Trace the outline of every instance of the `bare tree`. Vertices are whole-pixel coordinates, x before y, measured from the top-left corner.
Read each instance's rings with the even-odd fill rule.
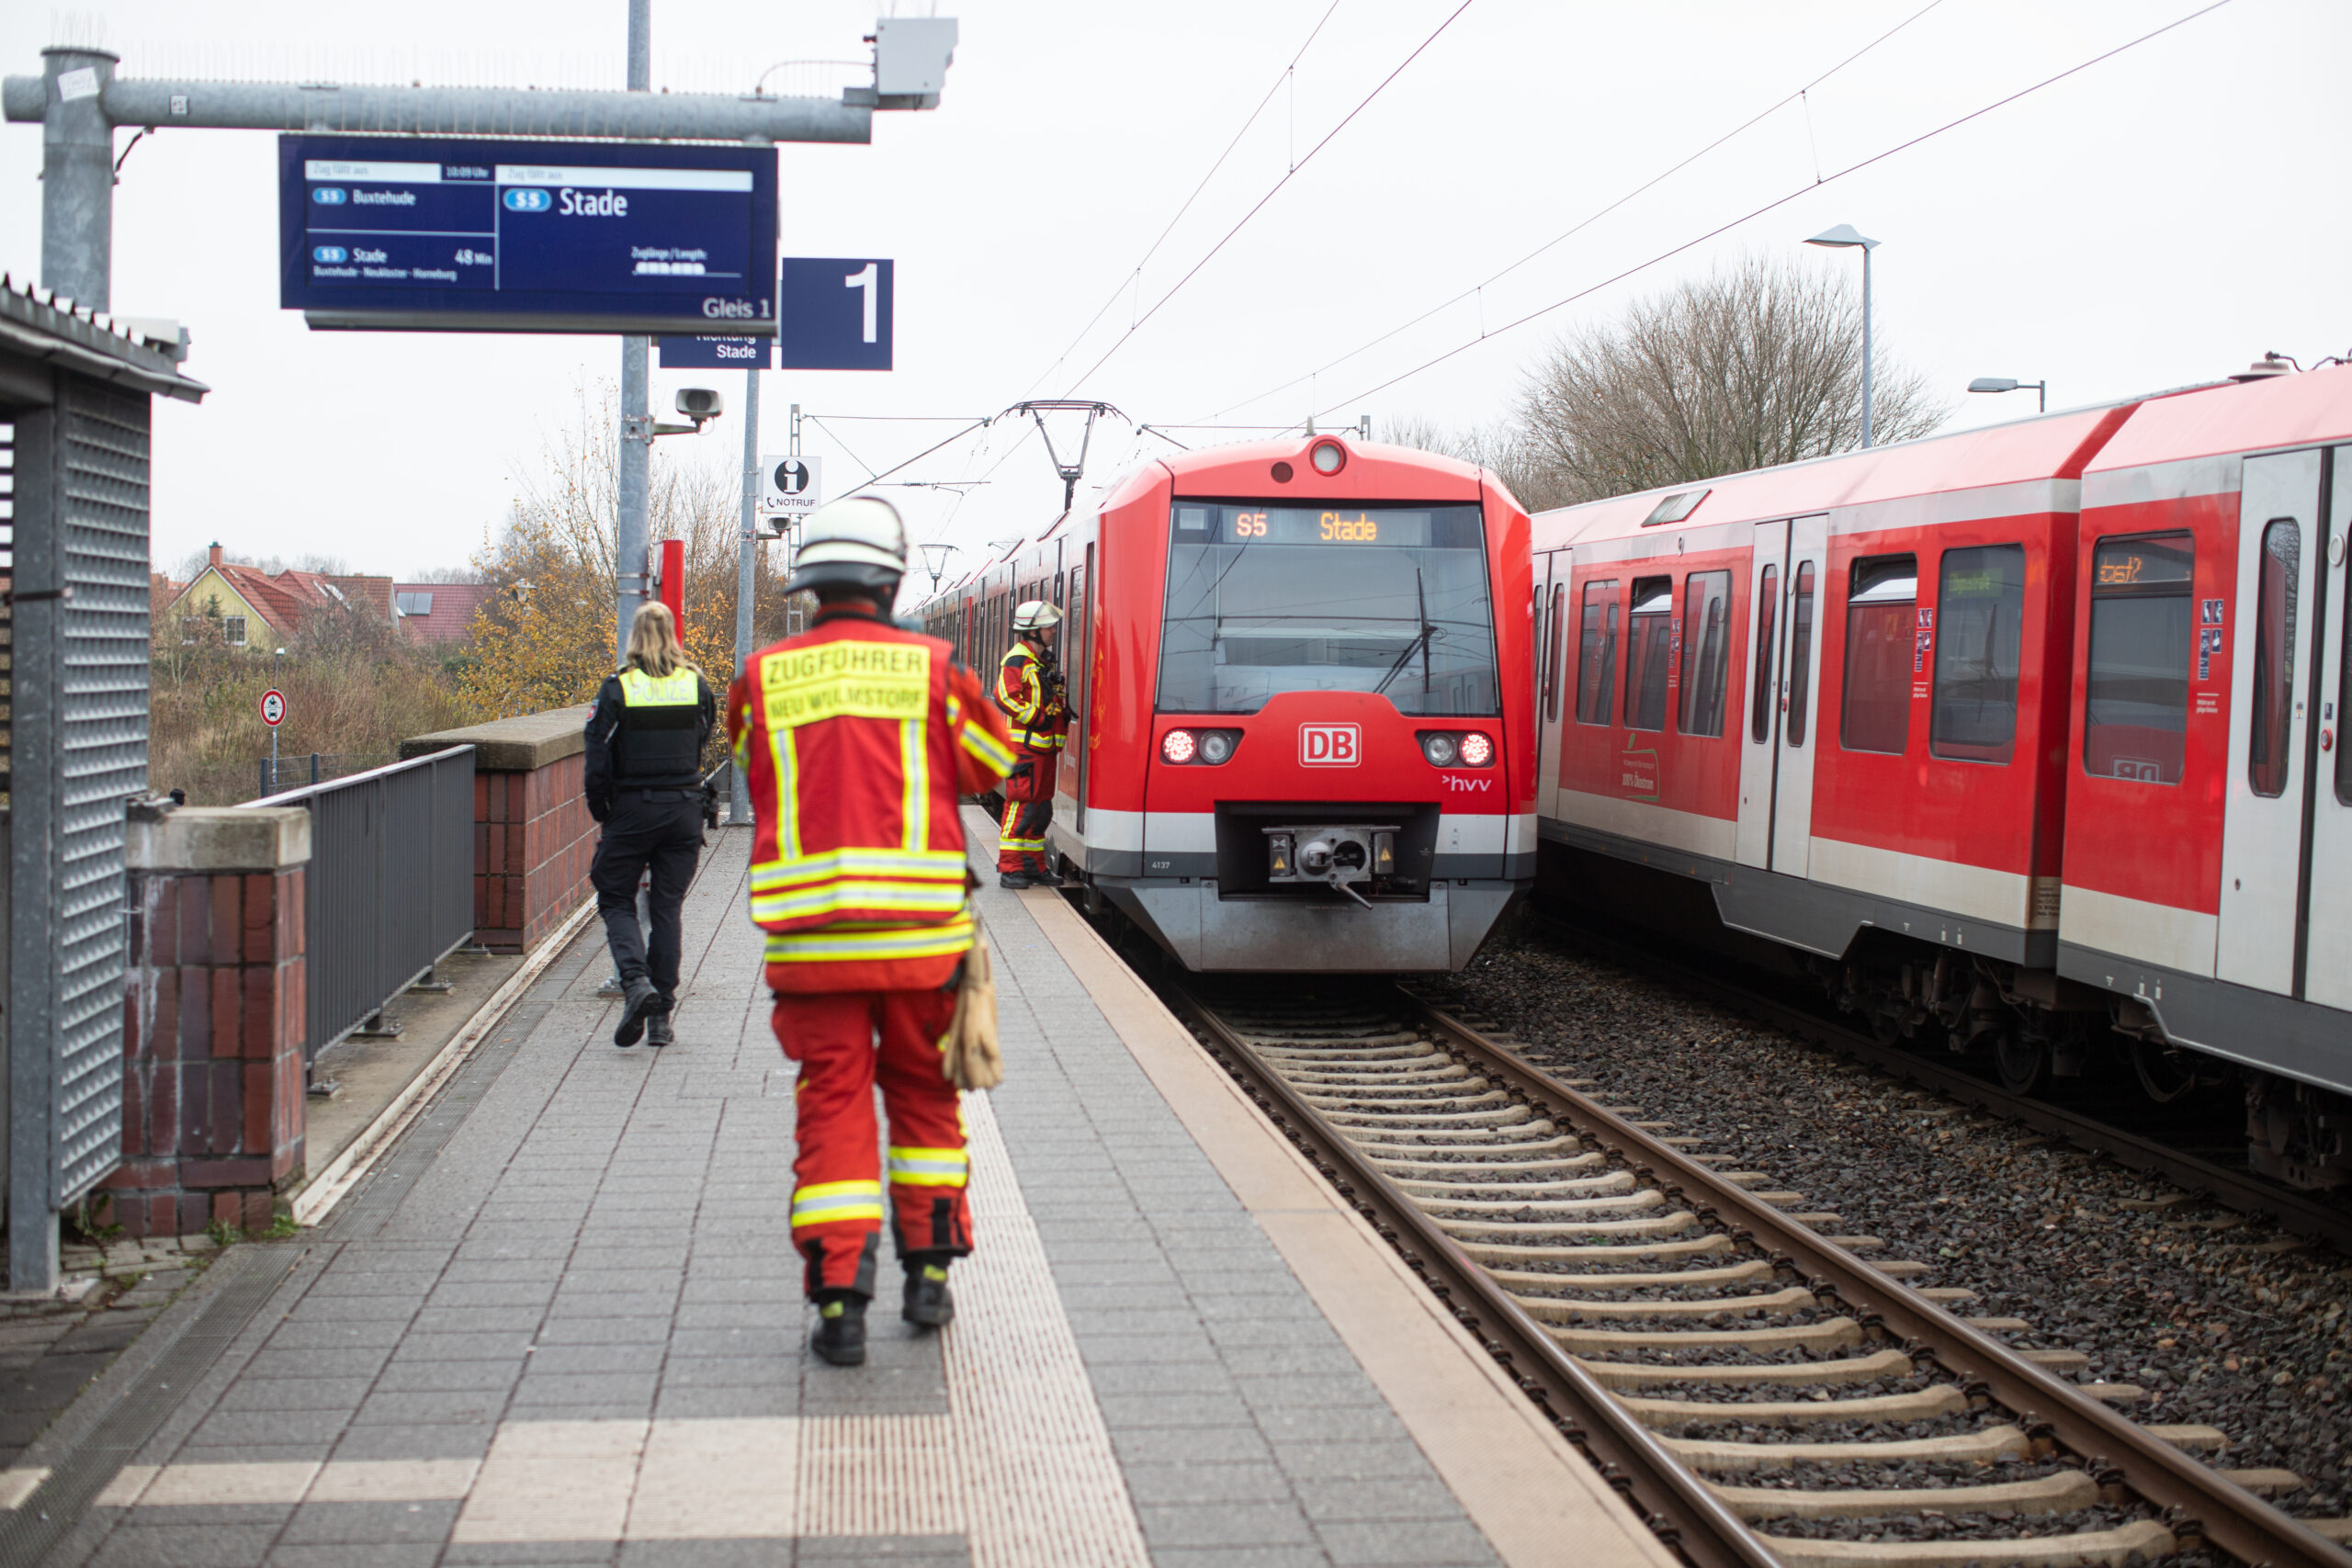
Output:
[[[1860,446],[1861,434],[1860,290],[1844,275],[1751,255],[1724,271],[1634,303],[1617,321],[1589,326],[1561,340],[1531,375],[1513,430],[1535,506],[1561,504],[1818,457]],[[1875,441],[1885,443],[1929,434],[1948,418],[1950,408],[1930,396],[1925,380],[1878,349],[1873,391]]]
[[[1521,422],[1505,422],[1490,427],[1452,431],[1422,415],[1408,415],[1389,420],[1375,428],[1378,438],[1385,443],[1438,453],[1483,467],[1494,474],[1519,502],[1530,511],[1567,504],[1580,498],[1561,489],[1544,459],[1544,450]]]

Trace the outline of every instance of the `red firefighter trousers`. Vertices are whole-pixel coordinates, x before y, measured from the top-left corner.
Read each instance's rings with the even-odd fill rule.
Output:
[[[972,1244],[965,1134],[957,1091],[942,1075],[939,1042],[954,1014],[955,991],[935,989],[778,994],[771,1021],[787,1057],[799,1064],[792,1235],[806,1262],[806,1291],[848,1290],[873,1296],[884,1207],[875,1097],[877,1081],[888,1120],[888,1191],[898,1252],[967,1253]]]
[[[1005,874],[1041,873],[1046,871],[1046,835],[1051,820],[1059,751],[1052,750],[1035,750],[1015,743],[1016,764],[1002,784],[1005,807],[1000,829],[999,872]]]

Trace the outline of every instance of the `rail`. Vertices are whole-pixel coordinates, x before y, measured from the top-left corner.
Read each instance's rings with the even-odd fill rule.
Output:
[[[1867,1337],[1902,1347],[1899,1359],[1933,1368],[1940,1383],[2006,1410],[2037,1455],[2071,1454],[2102,1495],[2134,1494],[2163,1514],[2162,1538],[2190,1551],[2209,1543],[2245,1562],[2281,1568],[2343,1568],[2352,1558],[2327,1538],[2175,1446],[2166,1433],[2137,1425],[1991,1336],[1996,1320],[1971,1324],[1863,1260],[1795,1214],[1524,1060],[1464,1022],[1404,993],[1374,1005],[1382,1025],[1307,1028],[1303,1021],[1246,1028],[1182,991],[1175,999],[1209,1041],[1212,1054],[1486,1346],[1487,1349],[1689,1562],[1753,1562],[1759,1554],[1823,1562],[1819,1543],[1750,1532],[1733,1512],[1744,1495],[1708,1484],[1598,1383],[1599,1370],[1649,1382],[1625,1367],[1574,1357],[1535,1319],[1552,1306],[1573,1319],[1632,1314],[1587,1302],[1544,1300],[1532,1312],[1451,1231],[1615,1229],[1623,1224],[1547,1220],[1523,1188],[1496,1188],[1492,1203],[1408,1193],[1441,1183],[1398,1180],[1393,1146],[1355,1146],[1360,1139],[1395,1138],[1442,1088],[1362,1089],[1372,1058],[1410,1053],[1408,1037],[1435,1043],[1481,1103],[1509,1101],[1509,1108],[1447,1113],[1439,1161],[1480,1150],[1469,1123],[1497,1123],[1489,1132],[1569,1132],[1657,1190],[1647,1206],[1624,1195],[1560,1203],[1558,1209],[1655,1208],[1659,1200],[1770,1258],[1770,1273],[1804,1281],[1757,1307],[1799,1293],[1834,1302]],[[2054,1562],[2052,1539],[1970,1540],[1968,1555],[1988,1562]],[[1775,1405],[1634,1400],[1657,1415],[1774,1416]],[[1838,1562],[1905,1561],[1902,1545],[1843,1543],[1827,1555]],[[1317,1100],[1375,1094],[1339,1126]],[[1883,1493],[1882,1513],[1914,1511],[1929,1493]],[[1690,1309],[1679,1300],[1657,1309],[1645,1342]],[[1414,1175],[1459,1172],[1450,1187],[1494,1167],[1437,1164]],[[1844,1507],[1858,1495],[1826,1493],[1816,1500]],[[1355,1050],[1330,1050],[1338,1035],[1357,1039]],[[1776,1366],[1759,1382],[1786,1382]],[[1575,1281],[1608,1293],[1603,1280]],[[1949,1493],[1955,1512],[1968,1494]]]
[[[1363,1215],[1576,1448],[1642,1517],[1654,1534],[1690,1568],[1777,1568],[1778,1559],[1699,1478],[1675,1459],[1659,1439],[1634,1417],[1438,1224],[1260,1058],[1244,1037],[1191,993],[1170,987],[1170,1000],[1206,1037],[1211,1055],[1348,1202]]]
[[[306,1060],[379,1017],[387,1005],[474,933],[474,750],[467,745],[248,802],[247,807],[303,807],[311,816],[312,847],[304,903],[306,950]]]

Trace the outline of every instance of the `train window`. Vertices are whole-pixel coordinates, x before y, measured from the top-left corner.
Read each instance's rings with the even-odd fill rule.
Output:
[[[1204,537],[1171,525],[1158,698],[1160,712],[1255,713],[1275,695],[1298,692],[1349,692],[1384,697],[1404,714],[1482,716],[1500,713],[1500,688],[1483,519],[1478,504],[1314,507],[1265,502],[1208,505]]]
[[[1917,584],[1917,557],[1906,555],[1858,559],[1852,567],[1849,596],[1840,741],[1848,750],[1901,753],[1907,744]]]
[[[1612,724],[1615,669],[1620,608],[1615,580],[1589,582],[1584,586],[1578,656],[1578,687],[1576,714],[1577,723],[1606,726]]]
[[[2001,763],[2011,761],[2016,726],[2025,565],[2022,545],[2006,545],[1944,551],[1940,559],[1935,630],[1935,662],[1929,752],[1940,758]]]
[[[2258,591],[2249,736],[2248,777],[2256,795],[2275,797],[2284,792],[2290,773],[2301,550],[2301,529],[2292,518],[2278,518],[2265,527],[2258,561]]]
[[[1681,644],[1681,706],[1679,728],[1686,736],[1718,737],[1723,734],[1728,660],[1730,572],[1719,571],[1690,573],[1685,586]]]
[[[1815,566],[1808,560],[1798,565],[1793,588],[1788,672],[1789,704],[1786,728],[1787,744],[1792,748],[1803,748],[1808,735],[1810,659],[1815,620]]]
[[[1752,701],[1751,738],[1758,743],[1770,740],[1774,682],[1773,660],[1779,572],[1775,565],[1765,566],[1754,603],[1756,635],[1753,663],[1754,687]]]
[[[1635,580],[1628,625],[1624,717],[1627,728],[1650,730],[1665,729],[1672,639],[1673,584],[1670,576]]]
[[[2089,775],[2170,784],[2181,782],[2193,638],[2192,602],[2194,544],[2186,532],[2149,537],[2100,540],[2094,554],[2088,643],[2084,766]]]
[[[1564,588],[1556,584],[1552,590],[1546,633],[1548,639],[1544,654],[1546,722],[1556,722],[1560,714],[1560,688],[1562,683],[1561,653],[1563,639]],[[2347,748],[2347,754],[2352,754],[2352,748]]]

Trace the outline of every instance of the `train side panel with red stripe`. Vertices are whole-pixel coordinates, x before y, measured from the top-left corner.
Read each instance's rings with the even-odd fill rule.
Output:
[[[2342,743],[2347,651],[2346,534],[2352,503],[2352,369],[2339,367],[2152,400],[2108,446],[2086,476],[2071,750],[2061,974],[2121,996],[2126,1019],[2149,1033],[2290,1079],[2267,1095],[2292,1100],[2291,1083],[2352,1092],[2352,768]],[[2311,1115],[2264,1113],[2279,1136],[2256,1138],[2256,1164],[2301,1178],[2352,1169],[2338,1130],[2333,1156],[2293,1130]]]
[[[2188,1051],[2250,1068],[2256,1164],[2309,1185],[2352,1179],[2352,765],[2342,734],[2352,674],[2346,537],[2352,509],[2352,367],[2182,392],[1571,508],[1535,518],[1544,838],[1703,882],[1724,924],[1814,954],[1838,998],[1890,1032],[1939,1029],[1956,1046],[1990,1043],[2006,1077],[2079,1071],[2097,1022],[2142,1042],[2135,1063],[2152,1093],[2186,1092],[2200,1079]],[[1729,568],[1726,733],[1711,733],[1709,662],[1713,633],[1692,634],[1692,582]]]

